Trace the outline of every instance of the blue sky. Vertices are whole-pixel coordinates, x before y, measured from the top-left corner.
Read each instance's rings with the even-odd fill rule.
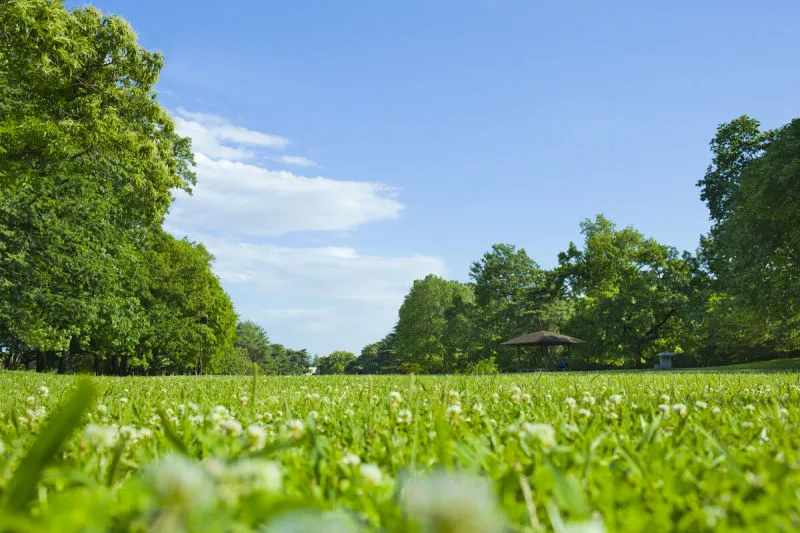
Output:
[[[542,266],[551,267],[570,240],[579,241],[578,222],[602,212],[620,226],[628,225],[680,249],[694,250],[709,221],[695,185],[710,161],[708,144],[718,124],[747,113],[771,128],[798,116],[800,2],[793,1],[559,2],[503,1],[208,1],[108,0],[93,5],[129,19],[144,46],[165,53],[158,98],[175,116],[183,133],[192,136],[198,157],[199,185],[193,198],[179,197],[166,223],[172,232],[205,242],[217,257],[215,269],[241,315],[263,324],[273,341],[323,354],[339,348],[355,351],[388,333],[411,281],[431,272],[466,281],[469,264],[496,242],[510,242],[526,249]]]

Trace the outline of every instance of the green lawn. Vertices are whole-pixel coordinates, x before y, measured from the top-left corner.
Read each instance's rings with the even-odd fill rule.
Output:
[[[778,359],[730,365],[715,368],[718,370],[795,370],[800,371],[800,358],[788,358],[784,359]]]

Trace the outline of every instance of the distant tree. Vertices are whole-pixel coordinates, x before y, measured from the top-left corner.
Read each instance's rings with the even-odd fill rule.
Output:
[[[434,275],[429,275],[422,279],[414,282],[399,311],[399,318],[396,329],[397,339],[395,350],[399,364],[416,364],[423,372],[433,372],[452,371],[454,354],[450,353],[447,338],[448,320],[452,320],[451,310],[457,297],[463,301],[471,298],[471,288],[456,281],[449,281]]]
[[[339,374],[343,374],[347,365],[356,360],[356,356],[351,352],[338,350],[333,352],[327,356],[321,357],[318,359],[315,373],[320,375]]]
[[[253,321],[243,321],[238,323],[236,329],[236,339],[234,343],[235,347],[245,351],[243,352],[251,362],[256,364],[269,374],[272,369],[270,364],[273,362],[269,360],[270,348],[268,337],[266,331],[260,326]]]
[[[555,273],[561,281],[564,296],[574,299],[575,312],[568,324],[570,332],[590,343],[592,354],[599,362],[607,364],[631,365],[661,349],[675,349],[680,347],[680,341],[675,334],[679,330],[688,301],[688,293],[691,281],[691,266],[686,255],[681,255],[674,248],[660,244],[630,227],[619,230],[605,217],[599,215],[593,220],[586,220],[580,225],[585,239],[583,250],[571,243],[567,251],[559,254],[559,265]]]
[[[495,357],[500,368],[506,371],[515,370],[517,365],[512,350],[501,347],[501,342],[529,331],[537,307],[546,294],[546,273],[529,257],[524,249],[518,249],[512,244],[495,244],[480,260],[473,263],[470,269],[470,276],[474,284],[475,300],[477,311],[477,318],[479,359]]]

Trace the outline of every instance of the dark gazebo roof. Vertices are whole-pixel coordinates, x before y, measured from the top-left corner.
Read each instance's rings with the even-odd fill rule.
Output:
[[[579,344],[585,343],[585,341],[576,338],[561,334],[547,331],[540,331],[528,334],[503,342],[502,345],[515,345],[520,346],[524,345],[535,346],[551,346],[556,345]]]

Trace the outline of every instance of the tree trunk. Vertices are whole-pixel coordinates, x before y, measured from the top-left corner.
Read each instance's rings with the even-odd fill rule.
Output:
[[[71,346],[62,352],[61,357],[59,364],[59,368],[58,373],[61,374],[68,374],[70,369],[70,364]]]

